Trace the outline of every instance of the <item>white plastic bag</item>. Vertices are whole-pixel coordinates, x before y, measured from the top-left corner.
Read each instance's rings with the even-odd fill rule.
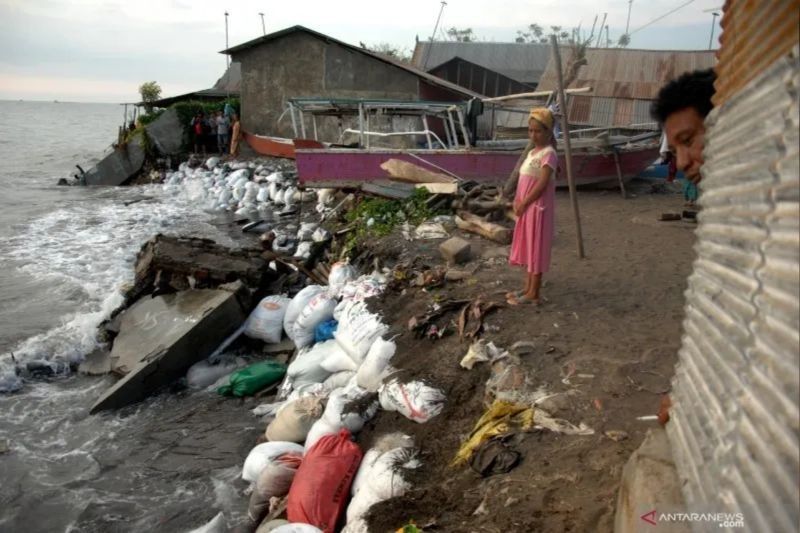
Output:
[[[303,261],[308,260],[310,256],[313,243],[309,241],[300,242],[293,256],[295,258]]]
[[[441,412],[444,406],[445,397],[443,392],[420,381],[411,381],[407,383],[402,383],[395,377],[380,387],[379,394],[380,404],[382,408],[388,411],[397,411],[407,418],[419,423],[424,423]]]
[[[294,341],[294,326],[295,322],[310,300],[315,296],[325,291],[325,287],[318,285],[309,285],[303,289],[293,298],[286,311],[283,324],[286,334]]]
[[[372,392],[377,392],[381,384],[384,377],[386,377],[390,362],[396,351],[396,344],[392,341],[387,341],[381,338],[379,338],[374,341],[367,354],[357,373],[357,384],[366,390]]]
[[[289,453],[298,453],[302,455],[304,452],[304,446],[293,442],[281,442],[277,441],[259,444],[251,450],[246,459],[243,468],[242,477],[245,481],[254,482],[258,477],[265,466],[279,456]]]
[[[388,327],[380,321],[377,315],[370,313],[363,302],[348,302],[343,308],[338,319],[339,323],[334,334],[335,339],[355,362],[360,365],[375,340],[388,332]]]
[[[187,386],[191,389],[203,389],[215,383],[223,377],[227,376],[239,368],[243,366],[242,362],[232,361],[222,361],[216,364],[210,364],[207,360],[203,360],[190,367],[186,374]]]
[[[325,291],[321,291],[310,299],[296,319],[293,332],[296,346],[301,348],[313,344],[315,336],[315,329],[321,323],[331,319],[333,316],[333,312],[337,305],[336,299],[332,297]]]
[[[249,337],[262,340],[267,343],[277,343],[281,341],[283,330],[283,322],[288,308],[292,300],[284,296],[276,295],[272,295],[262,299],[248,317],[244,333]]]
[[[329,240],[331,237],[331,233],[324,228],[320,228],[322,227],[316,229],[312,235],[312,242],[323,242]]]

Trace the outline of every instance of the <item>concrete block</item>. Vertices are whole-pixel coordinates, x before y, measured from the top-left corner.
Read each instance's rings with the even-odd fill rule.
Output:
[[[649,430],[642,445],[633,453],[624,467],[618,496],[614,530],[615,533],[629,533],[654,530],[672,533],[690,533],[691,530],[687,523],[658,521],[659,513],[685,512],[677,471],[673,460],[669,441],[663,428]],[[656,529],[653,522],[657,523]]]
[[[161,116],[153,122],[145,127],[148,135],[159,152],[164,155],[174,155],[180,153],[183,143],[184,129],[180,122],[177,112],[173,109],[167,109]]]
[[[463,263],[469,260],[471,256],[471,246],[469,242],[458,237],[453,237],[440,244],[439,249],[441,254],[448,264],[458,264]]]

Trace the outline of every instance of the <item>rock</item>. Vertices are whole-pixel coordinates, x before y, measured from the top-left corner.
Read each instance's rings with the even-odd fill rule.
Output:
[[[469,242],[459,237],[453,237],[440,244],[439,249],[441,254],[448,264],[460,264],[469,260],[471,256],[471,246]]]
[[[472,275],[469,271],[452,269],[448,269],[445,274],[445,281],[461,281],[468,278]]]
[[[608,430],[604,432],[605,436],[612,440],[616,442],[620,442],[629,438],[628,433],[622,430]]]
[[[184,375],[191,365],[207,357],[231,334],[242,324],[248,314],[241,304],[236,291],[214,289],[194,289],[182,292],[141,299],[123,313],[120,324],[120,331],[114,342],[110,358],[112,371],[125,376],[101,396],[92,408],[91,414],[102,410],[122,407],[142,400],[160,388],[168,385]]]
[[[78,367],[79,372],[88,375],[103,375],[109,373],[111,370],[111,354],[106,350],[98,349],[87,355],[85,360]]]
[[[510,352],[518,356],[526,355],[534,352],[536,348],[536,344],[531,341],[517,341],[510,347]]]
[[[65,178],[60,178],[57,183],[58,186],[68,186],[69,184],[68,180]]]
[[[666,433],[662,428],[649,430],[642,445],[633,453],[624,467],[618,496],[614,529],[615,533],[632,533],[654,524],[644,519],[649,516],[651,521],[658,518],[650,511],[683,512],[685,507],[681,493],[680,483]],[[672,533],[687,533],[691,531],[687,524],[682,522],[658,522],[658,532],[665,531]]]
[[[4,439],[5,440],[0,440],[0,455],[2,455],[10,452],[11,450],[10,446],[8,441]]]

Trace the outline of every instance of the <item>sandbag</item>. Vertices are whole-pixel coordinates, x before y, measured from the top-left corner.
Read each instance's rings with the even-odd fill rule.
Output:
[[[323,382],[323,385],[330,391],[343,387],[345,387],[356,374],[356,372],[352,371],[340,371],[333,374]]]
[[[362,363],[374,340],[388,332],[388,327],[380,321],[377,315],[370,313],[363,302],[348,302],[342,310],[338,319],[339,324],[333,336],[339,344],[358,365]]]
[[[272,533],[323,533],[323,531],[323,530],[309,524],[303,523],[289,523],[272,530]],[[324,533],[327,533],[326,529]]]
[[[333,312],[337,305],[336,299],[332,297],[325,291],[319,293],[311,298],[295,321],[294,328],[294,339],[296,346],[301,348],[310,345],[314,343],[316,327],[321,323],[332,319]]]
[[[248,337],[262,340],[267,343],[279,343],[282,337],[284,317],[292,300],[286,297],[278,295],[273,295],[263,298],[249,316],[247,320],[244,332]]]
[[[221,378],[229,375],[244,365],[239,361],[221,361],[216,364],[212,364],[206,360],[202,360],[190,367],[186,376],[187,386],[191,389],[203,389],[213,384]]]
[[[283,406],[277,414],[275,419],[266,427],[265,436],[270,441],[304,442],[313,424],[322,416],[324,408],[324,402],[320,397],[308,396],[296,400]]]
[[[328,277],[328,284],[332,293],[338,295],[346,284],[354,280],[358,277],[358,272],[353,266],[346,262],[336,262],[331,268]]]
[[[302,455],[304,451],[304,447],[299,444],[291,442],[268,442],[257,445],[253,448],[248,455],[243,466],[242,477],[245,481],[255,482],[263,469],[271,462],[281,456],[288,454]]]
[[[419,423],[424,423],[441,412],[444,406],[445,397],[443,392],[420,381],[412,381],[402,384],[398,379],[394,378],[383,384],[379,390],[380,405],[386,411],[397,411],[407,418]]]
[[[379,407],[379,401],[373,396],[373,401],[369,401],[369,393],[356,385],[348,385],[347,387],[335,390],[330,393],[323,416],[310,428],[304,447],[311,449],[321,437],[338,433],[342,429],[346,429],[351,433],[358,433],[369,419],[373,418]],[[352,403],[360,406],[360,412],[345,411]]]
[[[328,342],[318,344],[309,349],[299,352],[295,359],[289,366],[287,370],[287,374],[292,383],[293,389],[301,385],[313,383],[321,383],[328,378],[331,372],[322,368],[321,363],[327,358],[331,351],[336,349],[335,341],[326,341]]]
[[[248,506],[248,516],[253,523],[260,523],[269,511],[271,497],[283,497],[288,493],[296,472],[302,461],[302,455],[296,454],[284,454],[268,464],[263,468],[256,481],[254,489],[251,494]]]
[[[347,509],[347,524],[352,523],[365,516],[373,504],[392,498],[401,496],[411,488],[411,484],[404,479],[404,470],[415,468],[421,466],[413,450],[406,448],[396,448],[378,455],[370,454],[373,450],[368,451],[370,463],[363,461],[358,473],[359,485],[358,490],[353,491],[354,495]]]
[[[293,298],[286,311],[284,318],[284,330],[289,337],[294,341],[294,328],[295,322],[310,300],[315,296],[326,290],[325,287],[317,285],[309,285],[297,293],[297,295]]]
[[[377,392],[381,384],[383,379],[387,374],[389,363],[396,351],[396,344],[392,341],[387,341],[381,338],[379,338],[374,341],[367,354],[357,373],[357,384],[361,387],[371,392]]]
[[[290,522],[299,522],[313,525],[328,533],[334,532],[340,516],[346,505],[351,483],[361,461],[362,453],[358,445],[351,441],[350,431],[342,430],[336,435],[323,437],[308,452],[298,470],[288,495],[287,516]]]
[[[328,343],[332,342],[334,343],[325,359],[321,361],[320,366],[331,373],[346,372],[355,372],[359,367],[358,365],[336,341],[326,341]]]
[[[232,395],[238,397],[250,396],[270,385],[280,380],[287,371],[287,366],[276,361],[262,361],[235,372],[229,377],[229,384],[218,388],[217,392],[222,395]]]

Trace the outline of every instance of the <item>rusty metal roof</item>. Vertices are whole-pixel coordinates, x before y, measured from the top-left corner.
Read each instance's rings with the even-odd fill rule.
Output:
[[[617,98],[654,99],[662,86],[667,82],[686,72],[713,67],[715,62],[715,51],[673,51],[600,48],[586,50],[587,64],[579,68],[577,79],[567,88],[573,88],[589,86],[593,87],[593,96]],[[552,59],[548,64],[538,86],[538,90],[554,90],[556,86],[556,72]],[[562,65],[565,70],[572,55],[570,47],[563,47],[562,52]]]
[[[426,42],[421,41],[416,44],[411,63],[417,68],[429,71],[450,60],[457,57],[502,74],[516,81],[528,84],[538,82],[548,63],[550,56],[550,46],[546,44],[493,42],[460,42],[442,41]]]

